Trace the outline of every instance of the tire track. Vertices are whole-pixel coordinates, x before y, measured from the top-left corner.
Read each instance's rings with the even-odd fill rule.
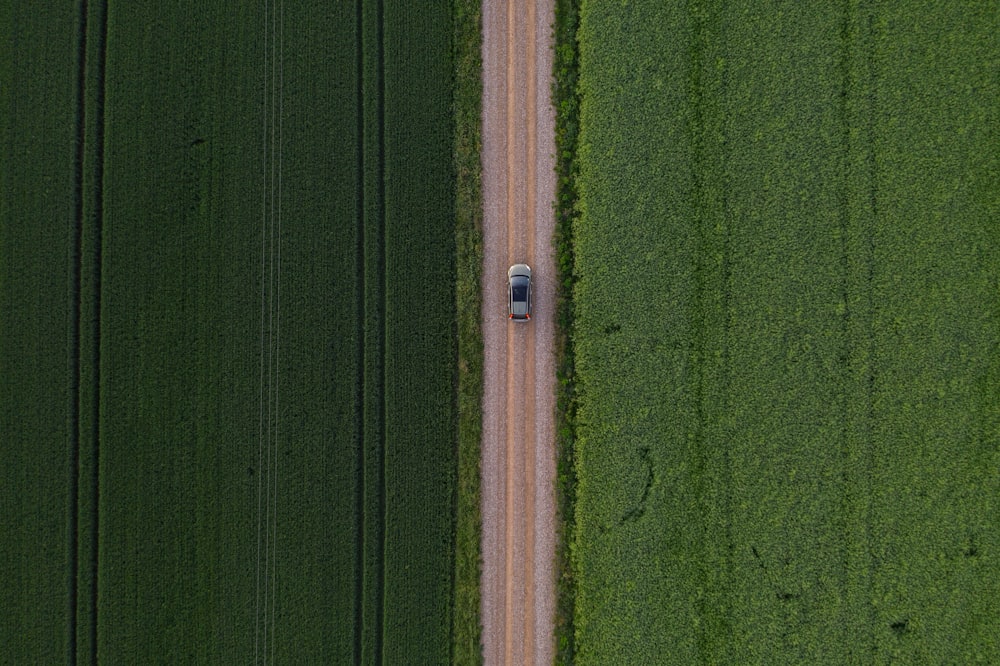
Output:
[[[525,483],[524,536],[525,546],[524,565],[524,661],[535,660],[534,641],[535,602],[534,555],[536,521],[535,510],[535,467],[534,462],[535,442],[535,402],[537,398],[537,388],[535,382],[536,327],[529,325],[526,332],[525,379],[525,389],[523,393],[525,424],[523,457],[524,463],[523,474]],[[526,254],[528,265],[539,268],[535,261],[536,176],[537,90],[536,55],[536,8],[534,0],[527,0],[525,36],[526,48],[526,64],[525,68],[527,129],[526,136],[526,209],[527,243]]]
[[[67,629],[68,663],[75,666],[77,659],[77,639],[79,567],[79,508],[80,450],[81,446],[80,429],[81,339],[81,282],[83,231],[85,215],[84,196],[86,113],[87,4],[83,1],[78,19],[77,36],[77,94],[75,114],[76,130],[76,141],[74,163],[74,223],[70,235],[69,302],[75,309],[70,321],[68,372],[70,377],[69,386],[68,425],[69,436],[68,467],[69,490],[68,499],[67,583],[68,595],[68,625]]]
[[[269,14],[269,4],[265,2],[263,20],[262,90],[262,115],[263,119],[262,140],[262,175],[261,260],[260,288],[261,296],[260,322],[259,403],[257,485],[257,497],[256,516],[257,520],[256,541],[254,645],[254,664],[260,663],[261,642],[261,597],[265,596],[265,618],[266,614],[266,596],[261,593],[261,569],[262,559],[266,576],[267,567],[265,539],[262,534],[266,526],[262,522],[264,514],[264,478],[266,473],[265,458],[265,368],[267,336],[265,326],[267,318],[267,252],[269,173],[269,129],[270,113],[268,79],[268,70],[271,57],[269,46],[271,42],[268,20]],[[264,545],[264,558],[260,556]],[[267,387],[268,402],[270,394]]]
[[[502,663],[505,657],[506,569],[506,407],[507,355],[509,328],[506,318],[505,264],[507,255],[507,106],[506,5],[488,0],[482,7],[483,27],[482,57],[483,63],[482,143],[483,213],[483,296],[482,319],[484,350],[483,382],[482,479],[482,551],[483,556],[481,606],[484,654],[486,664]]]
[[[514,664],[514,642],[513,638],[515,619],[519,614],[515,611],[515,586],[514,563],[516,510],[514,505],[515,489],[515,445],[514,418],[512,414],[512,396],[516,395],[516,389],[513,385],[515,368],[513,355],[509,351],[515,347],[515,330],[508,326],[507,337],[507,347],[505,414],[506,431],[505,454],[505,505],[504,518],[506,537],[505,541],[504,598],[504,664]],[[506,95],[506,229],[507,249],[506,264],[510,265],[515,252],[516,203],[516,131],[515,127],[516,97],[515,83],[516,75],[513,46],[516,42],[515,29],[515,0],[508,0],[506,20],[506,75],[505,79]]]
[[[100,555],[99,525],[100,517],[100,447],[101,328],[104,192],[106,71],[107,57],[108,9],[106,1],[97,3],[97,21],[96,96],[94,114],[94,198],[92,224],[93,230],[92,261],[93,315],[91,322],[92,353],[91,362],[91,376],[90,435],[93,457],[89,491],[91,504],[90,543],[90,557],[88,565],[90,573],[89,603],[92,620],[89,627],[90,662],[96,664],[98,660],[99,559]]]
[[[372,635],[374,664],[383,663],[384,603],[385,519],[386,509],[385,486],[385,336],[386,307],[385,294],[385,206],[384,67],[384,3],[380,0],[376,3],[375,20],[375,52],[374,93],[375,115],[374,125],[375,143],[374,155],[375,207],[376,241],[373,249],[377,289],[374,294],[371,309],[376,313],[371,353],[374,385],[371,389],[374,426],[371,441],[373,447],[374,507],[371,529],[373,558],[371,575],[374,594],[372,613],[374,617]]]
[[[873,602],[873,577],[871,514],[872,424],[874,420],[873,394],[875,358],[873,322],[874,221],[876,217],[874,136],[873,121],[875,112],[874,11],[868,2],[845,2],[842,32],[842,109],[844,129],[842,149],[845,161],[841,229],[841,253],[844,348],[842,352],[846,385],[850,387],[843,398],[844,441],[841,454],[844,467],[843,503],[846,520],[844,529],[851,537],[845,560],[846,580],[845,626],[852,627],[855,639],[850,646],[852,661],[873,661],[878,653],[878,641],[873,629],[877,624],[876,606]],[[856,134],[849,131],[852,127],[861,129]]]
[[[354,602],[353,662],[358,665],[362,659],[362,630],[364,619],[364,544],[365,470],[364,409],[365,365],[364,361],[365,343],[364,329],[365,279],[364,261],[365,253],[365,226],[364,95],[363,79],[364,63],[363,17],[362,0],[356,0],[356,73],[356,173],[358,177],[355,206],[356,232],[355,261],[357,277],[355,295],[355,369],[356,375],[354,417],[355,447],[355,476],[356,480],[354,501],[355,523]]]
[[[505,501],[504,520],[506,537],[505,541],[504,596],[503,647],[504,663],[509,664],[514,663],[514,641],[512,636],[515,616],[514,607],[514,562],[513,553],[515,545],[513,520],[515,513],[514,503],[515,491],[513,484],[515,477],[513,449],[514,449],[515,434],[509,408],[511,396],[516,393],[513,385],[514,369],[513,355],[507,354],[505,403],[507,408],[505,413],[506,433],[504,456],[505,464]],[[514,330],[508,327],[507,338],[507,349],[514,347]]]
[[[70,506],[68,548],[69,589],[67,603],[71,605],[68,650],[70,664],[83,659],[96,664],[98,653],[98,632],[100,492],[100,436],[102,251],[104,204],[105,119],[108,12],[106,1],[84,2],[80,6],[77,49],[78,71],[75,219],[72,240],[71,292],[78,309],[71,324],[70,381],[71,389],[70,424]]]
[[[275,662],[276,642],[277,578],[278,479],[279,416],[280,356],[280,342],[281,320],[280,312],[281,298],[281,243],[282,221],[282,173],[283,111],[283,31],[284,25],[283,0],[278,1],[277,36],[277,79],[276,84],[277,106],[277,134],[274,144],[277,157],[276,162],[275,222],[276,226],[277,248],[273,250],[276,264],[274,268],[275,278],[275,293],[274,297],[275,317],[273,332],[274,339],[273,428],[272,448],[273,458],[270,468],[272,477],[272,531],[270,539],[271,549],[270,559],[271,563],[271,614],[271,663]]]
[[[270,642],[269,630],[274,620],[271,611],[274,605],[273,592],[273,526],[276,519],[272,509],[275,490],[275,478],[273,466],[273,455],[275,447],[274,427],[276,415],[274,407],[274,388],[276,380],[276,364],[275,331],[277,324],[276,269],[276,248],[278,241],[276,237],[276,165],[277,139],[276,135],[277,97],[275,84],[277,56],[274,28],[274,8],[272,4],[271,115],[270,140],[270,178],[269,189],[270,207],[269,211],[268,286],[267,411],[267,427],[265,439],[267,479],[266,483],[264,539],[265,558],[264,577],[264,600],[262,634],[262,655],[264,664],[268,663],[269,647],[273,652],[273,646]]]
[[[556,401],[555,332],[556,295],[555,224],[556,178],[555,109],[552,103],[554,42],[553,28],[555,11],[552,0],[532,0],[534,11],[531,26],[535,36],[532,50],[534,63],[529,71],[534,82],[531,123],[532,153],[532,207],[531,254],[537,274],[536,303],[539,309],[533,320],[532,333],[535,337],[531,345],[535,355],[531,364],[535,388],[531,417],[533,437],[529,451],[534,467],[532,566],[532,644],[535,663],[546,664],[555,662],[555,564],[557,521],[556,497],[556,430],[555,423]]]
[[[687,7],[693,28],[689,50],[687,101],[691,114],[688,127],[692,138],[692,199],[697,223],[692,263],[696,283],[688,316],[695,345],[691,354],[696,367],[689,384],[695,416],[690,444],[686,454],[692,463],[692,484],[701,516],[699,531],[701,558],[692,571],[704,593],[694,605],[700,620],[693,634],[699,650],[709,661],[730,661],[729,646],[719,642],[716,637],[729,634],[731,609],[721,590],[728,589],[733,545],[730,483],[731,465],[729,449],[709,445],[714,442],[727,440],[726,404],[729,399],[730,352],[731,234],[726,196],[729,174],[725,157],[726,135],[725,114],[727,69],[721,63],[726,62],[725,29],[720,8],[695,2]]]

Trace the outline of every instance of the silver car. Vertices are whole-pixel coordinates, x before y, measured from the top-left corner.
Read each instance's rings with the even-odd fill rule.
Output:
[[[508,285],[509,319],[520,321],[529,321],[531,314],[531,268],[525,264],[515,264],[508,269]]]

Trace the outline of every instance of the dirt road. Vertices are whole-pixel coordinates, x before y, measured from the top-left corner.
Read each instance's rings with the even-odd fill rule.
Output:
[[[483,93],[484,283],[483,321],[485,353],[482,466],[483,528],[483,637],[486,664],[551,664],[553,659],[555,514],[554,335],[555,267],[551,243],[554,227],[554,115],[551,102],[553,0],[483,0]],[[533,270],[533,318],[526,324],[507,320],[506,270],[512,263],[527,263]]]

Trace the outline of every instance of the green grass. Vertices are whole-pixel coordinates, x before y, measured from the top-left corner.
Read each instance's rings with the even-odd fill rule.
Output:
[[[581,9],[580,217],[575,226],[576,467],[578,478],[572,572],[576,583],[575,646],[580,663],[821,663],[909,661],[984,663],[996,652],[997,528],[998,453],[998,351],[1000,244],[995,233],[997,153],[995,12],[931,4],[889,12],[861,2],[826,8],[783,3],[663,7],[657,2],[614,7],[584,2]]]

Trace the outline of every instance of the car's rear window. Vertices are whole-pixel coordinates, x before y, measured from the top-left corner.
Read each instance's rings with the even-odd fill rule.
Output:
[[[512,290],[513,296],[514,301],[525,301],[527,297],[527,286],[513,286]]]

